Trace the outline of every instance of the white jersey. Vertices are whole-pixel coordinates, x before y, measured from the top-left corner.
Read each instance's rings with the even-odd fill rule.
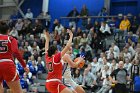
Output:
[[[63,64],[63,78],[68,79],[66,78],[71,78],[72,77],[71,74],[71,69],[70,65],[66,62],[65,63],[62,59],[61,61]]]
[[[73,90],[79,85],[75,83],[72,78],[71,73],[71,67],[68,63],[63,60],[60,61],[63,63],[63,83],[68,87]]]

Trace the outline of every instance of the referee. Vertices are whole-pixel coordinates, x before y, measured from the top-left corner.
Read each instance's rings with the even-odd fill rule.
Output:
[[[127,80],[130,80],[126,69],[123,68],[124,64],[124,62],[122,61],[120,61],[118,67],[119,65],[118,69],[114,70],[111,74],[110,76],[110,80],[111,80],[114,85],[115,83],[115,86],[113,92],[114,93],[128,93],[126,86]],[[112,78],[115,77],[115,80]]]

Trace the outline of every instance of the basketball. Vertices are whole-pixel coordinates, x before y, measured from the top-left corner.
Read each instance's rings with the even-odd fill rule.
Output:
[[[84,59],[83,61],[79,63],[78,68],[83,68],[83,67],[85,63]],[[80,57],[76,58],[75,58],[74,62],[78,62],[80,59]]]

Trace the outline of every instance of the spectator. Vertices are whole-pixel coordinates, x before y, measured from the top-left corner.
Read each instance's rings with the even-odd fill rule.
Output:
[[[88,67],[84,70],[83,77],[83,81],[82,85],[87,87],[88,91],[90,88],[92,92],[96,92],[94,91],[98,88],[97,85],[96,79],[97,81],[97,79],[95,75],[94,76],[92,72],[91,74],[91,64],[88,64]]]
[[[115,42],[111,44],[111,48],[112,47],[114,52],[116,53],[116,56],[118,59],[120,51],[119,47],[115,44]]]
[[[18,45],[20,46],[22,41],[24,41],[23,38],[23,36],[21,34],[18,39]]]
[[[79,16],[79,12],[77,10],[75,6],[74,9],[69,12],[67,16],[70,17],[75,17]],[[73,28],[76,28],[76,24],[78,21],[78,19],[77,18],[73,18],[69,20],[70,22],[69,23],[69,27],[71,28],[75,27]]]
[[[56,40],[59,45],[60,43],[60,33],[59,35],[58,30],[55,30],[54,33],[54,37],[53,37],[55,42]]]
[[[99,13],[98,16],[107,16],[108,15],[107,11],[105,7],[103,7]],[[101,18],[100,22],[101,21],[106,21],[106,19],[105,18]]]
[[[48,28],[50,27],[51,17],[50,13],[48,12],[46,12],[46,16],[45,14],[46,18],[45,16],[46,22],[45,26]]]
[[[34,41],[32,47],[31,53],[33,54],[33,51],[36,50],[38,54],[40,53],[40,49],[36,41]]]
[[[45,46],[45,37],[41,37],[38,45],[40,49],[43,49]]]
[[[110,68],[111,72],[112,72],[116,69],[118,68],[118,62],[117,64],[115,59],[113,59],[111,63]]]
[[[128,43],[134,47],[135,45],[136,43],[137,45],[139,36],[136,35],[131,32],[130,33],[129,31],[127,36],[125,36],[125,42]]]
[[[80,85],[81,84],[82,84],[83,77],[80,73],[80,69],[76,69],[74,72],[73,77],[75,82]]]
[[[105,7],[103,7],[99,13],[98,16],[107,16],[108,15],[107,11]]]
[[[140,24],[139,26],[136,33],[137,35],[140,36]],[[139,41],[140,41],[140,37],[139,37]]]
[[[98,35],[105,37],[111,34],[110,28],[106,22],[102,22],[101,25],[100,30],[100,34]]]
[[[111,87],[111,83],[109,79],[109,75],[106,75],[106,77],[103,81],[103,85],[99,91],[96,93],[108,93]]]
[[[32,59],[32,62],[30,66],[29,67],[30,71],[32,74],[32,79],[36,79],[37,75],[38,68],[36,62],[37,61],[33,61]]]
[[[94,27],[95,32],[99,34],[100,28],[101,27],[98,21],[95,21],[94,24],[93,28]]]
[[[58,19],[55,19],[53,22],[52,31],[55,31],[55,27],[56,27],[58,23]]]
[[[132,55],[128,52],[128,48],[124,48],[124,58],[129,58],[130,61],[132,57]]]
[[[24,24],[22,28],[22,33],[21,34],[26,36],[28,40],[29,37],[27,36],[31,34],[30,32],[32,31],[33,26],[32,21],[28,19],[24,19]]]
[[[97,61],[97,57],[96,56],[93,60],[93,62],[91,64],[91,70],[92,74],[96,76],[97,78],[97,74],[101,68],[100,68],[99,64],[100,65]]]
[[[45,62],[43,61],[41,57],[38,57],[37,61],[38,73],[41,74],[45,72]]]
[[[80,44],[80,40],[83,34],[83,33],[80,27],[78,27],[75,37],[73,39],[75,45],[79,44],[78,45]]]
[[[18,31],[14,28],[16,27],[13,27],[9,34],[10,35],[16,38],[18,38]]]
[[[7,24],[11,30],[15,25],[16,23],[17,22],[11,19],[9,20],[8,20]]]
[[[82,10],[81,8],[80,16],[83,17],[87,17],[89,15],[88,12],[88,8],[87,10],[86,5],[83,5]],[[87,19],[85,18],[81,19],[84,21],[82,21],[82,25],[84,28],[87,24]]]
[[[27,75],[27,76],[31,85],[32,84],[34,83],[32,77],[32,73],[30,71]]]
[[[27,62],[28,60],[28,59],[31,55],[31,54],[30,50],[29,52],[27,47],[26,49],[25,47],[23,57]]]
[[[139,26],[138,21],[136,16],[134,16],[132,21],[131,24],[130,31],[132,31],[135,35],[136,33],[136,32]]]
[[[19,52],[23,58],[24,51],[25,52],[23,47],[19,47]]]
[[[110,22],[109,23],[110,28],[111,32],[114,32],[117,27],[117,22],[116,18],[112,17]]]
[[[130,43],[126,43],[125,47],[128,48],[128,52],[132,55],[132,59],[135,55],[135,51]]]
[[[20,82],[23,90],[24,92],[25,93],[27,92],[29,88],[30,82],[28,78],[27,73],[24,73],[22,77],[20,78]]]
[[[55,28],[55,32],[57,30],[58,31],[58,35],[60,35],[62,31],[62,29],[65,27],[61,26],[63,25],[59,23],[59,20],[56,27]]]
[[[114,55],[116,55],[112,52],[111,51],[108,55],[108,58],[107,59],[110,64],[114,58],[115,59],[116,59]]]
[[[67,33],[66,34],[66,30],[67,29],[63,28],[61,33],[60,38],[61,45],[67,44],[65,43],[68,41],[68,37],[69,37]]]
[[[127,34],[127,30],[128,32],[130,28],[130,24],[131,26],[129,19],[128,21],[127,16],[124,16],[124,18],[121,22],[119,28],[120,30],[124,32],[124,36],[128,35]]]
[[[19,47],[23,47],[22,48],[25,46],[25,42],[23,41],[22,40],[19,46]]]
[[[17,23],[15,24],[15,28],[18,32],[18,35],[22,34],[21,29],[22,31],[23,23],[22,19],[18,19]]]
[[[12,14],[11,16],[10,14],[10,19],[14,20],[18,19],[18,14],[16,10],[14,10]]]
[[[140,63],[138,59],[137,59],[132,62],[134,62],[132,66],[131,67],[131,77],[132,81],[134,81],[136,76],[139,76],[140,72]]]
[[[134,93],[140,93],[140,76],[136,76],[134,82]]]
[[[136,55],[134,59],[136,60],[140,60],[140,50],[136,52]]]
[[[93,24],[91,22],[91,18],[88,18],[87,21],[86,29],[88,33],[89,31],[93,26]]]
[[[73,54],[75,55],[75,58],[79,53],[79,46],[77,45],[76,44],[73,50]]]
[[[111,46],[107,52],[106,50],[107,59],[111,59],[110,58],[113,53],[113,58],[117,58],[116,53],[115,51],[114,53],[114,50]]]
[[[103,62],[103,58],[105,57],[105,53],[103,52],[101,52],[100,55],[99,59],[98,57],[98,61],[101,65]]]
[[[33,54],[32,54],[34,57],[36,61],[39,56],[39,54],[37,50],[38,49],[33,49]]]
[[[99,65],[101,65],[101,73],[103,71],[106,65],[110,68],[111,64],[107,61],[106,57],[103,57],[103,62]]]
[[[24,73],[24,69],[20,63],[18,61],[16,64],[16,67],[18,71],[19,75],[21,75],[21,77]]]
[[[34,41],[35,43],[35,39],[34,35],[30,35],[28,42],[29,42],[29,45],[33,46]]]
[[[76,36],[81,36],[82,38],[83,33],[80,27],[78,27]]]
[[[126,57],[125,59],[124,57],[124,67],[127,71],[130,76],[131,70],[132,63],[130,63],[130,59]]]
[[[45,27],[49,28],[50,26],[51,16],[48,11],[47,13],[46,11],[46,13],[42,11],[38,17],[39,18],[40,18],[43,24],[44,26],[45,24]]]
[[[33,27],[32,31],[30,33],[34,35],[36,37],[38,37],[40,34],[41,33],[43,32],[43,26],[41,22],[41,20],[37,19],[35,21],[35,25]]]
[[[98,50],[101,49],[102,49],[103,46],[101,40],[99,36],[97,36],[97,33],[94,33],[91,38],[92,39],[91,44],[92,49],[94,49],[95,53],[96,56],[98,54]]]
[[[71,29],[75,38],[76,35],[76,28],[73,27],[73,28]]]
[[[27,11],[26,15],[25,13],[25,18],[27,18],[32,19],[33,17],[33,13],[32,13],[30,8],[28,8]]]
[[[82,45],[87,42],[88,42],[88,40],[86,34],[87,33],[83,33],[83,34],[80,40],[80,45]]]
[[[32,51],[32,47],[30,46],[28,41],[25,41],[25,45],[24,48],[27,48],[28,51]]]
[[[79,55],[84,56],[86,56],[86,53],[84,48],[80,48]]]
[[[81,50],[84,49],[86,55],[85,56],[87,60],[89,57],[92,57],[93,52],[92,54],[92,49],[89,44],[88,45],[86,41],[84,44],[83,42],[83,44],[80,48]]]
[[[88,44],[91,44],[92,40],[93,35],[94,37],[95,32],[93,27],[92,27],[87,34]]]
[[[58,42],[54,40],[53,43],[53,45],[57,47],[58,51],[61,51],[62,50],[62,46],[59,44],[58,43]]]

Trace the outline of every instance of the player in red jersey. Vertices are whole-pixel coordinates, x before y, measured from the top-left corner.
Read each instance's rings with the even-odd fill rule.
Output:
[[[16,39],[10,36],[8,36],[8,25],[7,27],[6,23],[1,22],[0,25],[0,93],[3,93],[3,89],[2,82],[4,80],[6,80],[7,84],[12,91],[14,93],[22,93],[22,89],[20,84],[19,77],[16,71],[16,67],[14,63],[13,57],[16,57],[24,68],[25,71],[28,72],[29,72],[29,69],[27,68],[25,63],[23,59],[18,50],[18,46],[17,41]]]
[[[49,92],[54,93],[71,93],[73,92],[62,83],[62,70],[63,68],[61,60],[60,62],[61,58],[61,56],[62,58],[67,51],[68,51],[71,46],[73,35],[71,31],[69,30],[67,30],[69,34],[70,37],[68,42],[64,49],[60,52],[58,52],[56,46],[53,46],[53,45],[49,47],[49,34],[48,32],[44,33],[46,34],[46,42],[45,46],[46,56],[46,66],[48,70],[48,73],[46,83],[46,87]]]

